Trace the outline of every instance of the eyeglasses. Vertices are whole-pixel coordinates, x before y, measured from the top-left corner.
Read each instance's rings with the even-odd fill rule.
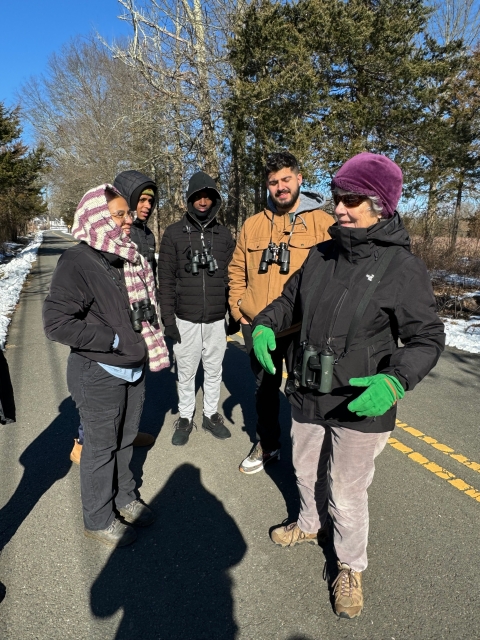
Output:
[[[333,192],[332,197],[336,207],[342,201],[346,208],[352,208],[357,207],[368,199],[368,196],[357,194],[347,193],[349,194],[340,194]]]
[[[112,217],[121,220],[125,219],[128,215],[133,220],[135,216],[135,212],[131,211],[123,212],[118,211],[120,212],[111,213]]]

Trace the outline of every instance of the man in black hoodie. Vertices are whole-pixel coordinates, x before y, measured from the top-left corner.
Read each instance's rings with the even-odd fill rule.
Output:
[[[133,170],[130,170],[119,173],[114,181],[113,185],[125,198],[129,204],[130,208],[136,215],[131,228],[131,238],[137,246],[139,252],[149,261],[156,279],[157,275],[157,266],[155,256],[155,237],[153,233],[147,225],[147,223],[157,203],[158,195],[157,185],[149,178],[141,172]]]
[[[214,180],[204,172],[198,172],[190,179],[187,194],[187,211],[181,220],[167,227],[162,239],[159,255],[158,273],[160,306],[165,335],[173,339],[177,368],[180,418],[176,421],[172,441],[174,445],[186,445],[192,430],[195,407],[195,375],[201,359],[204,370],[203,428],[219,439],[226,439],[231,435],[217,410],[219,401],[223,359],[226,347],[225,317],[227,309],[228,285],[228,265],[231,259],[235,244],[230,231],[215,219],[223,201]]]
[[[155,237],[152,231],[147,227],[147,222],[157,203],[157,186],[152,180],[142,173],[135,170],[128,170],[117,175],[113,184],[116,189],[123,195],[128,204],[130,211],[135,213],[135,217],[130,229],[130,238],[136,243],[139,253],[150,263],[156,282],[157,278],[157,266],[155,256]],[[80,423],[78,437],[74,439],[74,446],[70,455],[71,461],[79,465],[80,463],[84,438],[83,427]],[[143,432],[138,432],[133,443],[134,446],[150,446],[155,443],[155,438],[150,434]]]

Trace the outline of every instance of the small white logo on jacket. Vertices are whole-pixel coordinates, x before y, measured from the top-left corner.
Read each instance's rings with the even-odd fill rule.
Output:
[[[374,276],[374,274],[367,274],[366,276],[369,281],[371,282],[373,280]]]

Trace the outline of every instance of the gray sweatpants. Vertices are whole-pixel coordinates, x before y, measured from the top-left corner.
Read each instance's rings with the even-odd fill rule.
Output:
[[[329,510],[334,524],[334,545],[338,559],[356,571],[364,571],[367,566],[367,549],[369,525],[368,498],[367,490],[373,479],[375,468],[374,459],[384,449],[391,432],[377,433],[365,433],[331,425],[325,422],[325,426],[308,423],[300,423],[293,419],[292,424],[293,459],[301,503],[298,525],[305,533],[315,533],[326,523]]]
[[[201,359],[203,364],[204,374],[204,386],[203,411],[205,416],[210,417],[217,412],[222,378],[222,364],[226,348],[226,332],[224,319],[211,323],[194,323],[176,318],[176,322],[181,338],[181,343],[175,343],[173,349],[177,365],[179,405],[180,417],[191,419],[195,410],[195,376]]]

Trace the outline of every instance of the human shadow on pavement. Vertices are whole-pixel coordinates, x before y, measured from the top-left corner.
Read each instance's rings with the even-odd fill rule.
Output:
[[[21,480],[10,499],[0,511],[0,551],[9,542],[41,498],[52,486],[56,482],[67,474],[72,464],[69,457],[74,435],[72,425],[78,424],[78,415],[73,401],[68,396],[59,406],[59,414],[43,432],[30,444],[20,456],[19,461],[23,466],[24,470]]]
[[[157,520],[152,526],[138,532],[138,539],[132,546],[115,550],[91,588],[91,608],[94,615],[100,618],[109,618],[122,609],[123,617],[115,637],[118,640],[152,639],[159,640],[234,640],[238,631],[233,612],[232,579],[227,572],[242,560],[247,547],[239,529],[220,501],[202,485],[199,469],[190,464],[183,464],[173,472],[163,488],[149,505],[157,513]]]
[[[249,358],[242,344],[229,342],[223,364],[223,381],[229,393],[229,397],[223,402],[223,410],[226,417],[233,422],[232,417],[233,408],[240,405],[243,416],[242,430],[248,433],[252,444],[257,441],[256,435],[255,380],[250,367]],[[292,448],[290,435],[291,415],[290,405],[282,392],[280,398],[280,412],[279,419],[282,426],[281,439],[281,461],[273,462],[265,467],[265,473],[271,478],[282,494],[286,505],[289,521],[296,520],[299,509],[299,500],[292,461]],[[244,453],[246,457],[249,453],[248,449]]]

